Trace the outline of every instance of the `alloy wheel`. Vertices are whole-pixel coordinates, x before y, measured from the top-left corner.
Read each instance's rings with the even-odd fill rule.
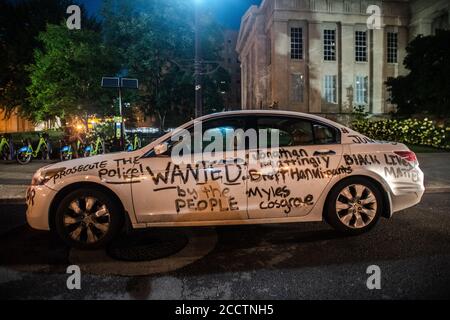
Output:
[[[373,192],[368,187],[361,184],[352,184],[341,190],[336,200],[336,212],[338,217],[343,224],[353,229],[358,229],[363,228],[370,224],[376,215],[377,209],[377,200]]]
[[[75,241],[88,244],[92,244],[97,242],[104,238],[110,227],[111,220],[110,213],[106,205],[93,196],[88,196],[71,201],[64,215],[64,226],[70,238]]]

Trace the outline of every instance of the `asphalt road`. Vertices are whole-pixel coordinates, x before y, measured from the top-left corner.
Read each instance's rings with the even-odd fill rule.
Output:
[[[0,236],[0,298],[39,299],[258,299],[410,299],[450,298],[450,194],[425,194],[421,204],[397,214],[390,220],[382,219],[376,228],[369,233],[358,237],[341,237],[325,224],[317,223],[228,227],[214,228],[218,238],[212,251],[188,265],[174,271],[144,276],[131,277],[82,273],[81,290],[68,290],[66,284],[68,276],[65,272],[69,264],[70,250],[56,238],[47,233],[34,231],[25,226],[21,226]],[[368,276],[366,269],[371,265],[378,265],[381,271],[381,290],[368,290],[366,284]],[[16,210],[19,217],[23,214],[24,206],[10,205],[1,207],[2,210]],[[125,267],[123,262],[119,264],[111,263],[109,271]],[[97,253],[93,252],[91,261],[95,266]]]

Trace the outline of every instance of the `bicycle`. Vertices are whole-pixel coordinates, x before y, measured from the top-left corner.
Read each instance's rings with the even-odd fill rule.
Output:
[[[2,160],[9,160],[11,157],[11,150],[10,145],[8,140],[10,140],[4,135],[2,135],[0,142],[0,156]]]
[[[103,139],[99,136],[98,135],[94,144],[92,142],[85,147],[84,152],[84,157],[88,157],[106,153],[105,152],[105,144]]]
[[[137,134],[134,134],[133,141],[133,143],[131,143],[127,138],[127,151],[129,152],[137,150],[141,148],[142,147],[142,143],[141,140]]]
[[[72,146],[71,144],[67,144],[65,141],[61,141],[61,144],[62,146],[60,150],[60,159],[61,161],[65,161],[72,160],[73,158],[74,151]],[[82,153],[83,149],[84,149],[80,140],[77,140],[76,147],[79,155]]]
[[[50,159],[50,155],[51,151],[50,144],[48,138],[45,134],[39,134],[39,142],[35,151],[33,148],[30,139],[23,140],[25,146],[24,146],[17,151],[16,159],[18,163],[24,165],[29,163],[33,158],[37,158],[39,153],[40,153],[43,160],[47,160]]]

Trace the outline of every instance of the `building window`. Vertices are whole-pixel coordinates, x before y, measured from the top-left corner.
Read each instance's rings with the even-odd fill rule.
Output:
[[[355,103],[358,105],[367,105],[368,103],[368,77],[366,76],[356,76],[355,87]]]
[[[302,32],[302,28],[291,28],[291,59],[297,59],[295,60],[303,59],[303,43]]]
[[[387,35],[387,62],[390,63],[397,63],[398,57],[398,34],[394,32],[388,32]]]
[[[324,30],[324,60],[327,61],[335,61],[336,59],[336,31],[334,30]]]
[[[300,102],[303,103],[304,101],[304,78],[303,74],[292,74],[291,77],[291,83],[292,101],[296,102]]]
[[[337,103],[336,76],[334,75],[325,75],[324,78],[324,98],[327,103],[331,103],[335,104]]]
[[[366,62],[367,60],[367,32],[365,31],[356,31],[355,34],[355,61],[358,62]]]

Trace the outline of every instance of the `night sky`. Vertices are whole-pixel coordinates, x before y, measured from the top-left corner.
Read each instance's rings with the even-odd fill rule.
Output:
[[[209,6],[220,24],[227,28],[234,29],[239,29],[240,23],[241,18],[248,8],[253,4],[259,5],[261,2],[261,0],[203,0],[202,5]],[[80,0],[80,2],[84,3],[89,11],[90,15],[96,15],[101,5],[101,0]],[[194,4],[194,0],[185,0],[188,1],[192,1]]]

